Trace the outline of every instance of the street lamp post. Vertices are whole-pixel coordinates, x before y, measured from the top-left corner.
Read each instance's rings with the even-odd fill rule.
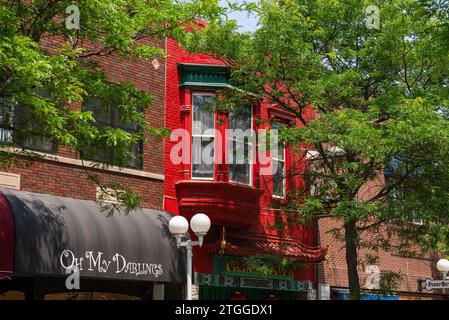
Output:
[[[446,280],[447,274],[449,271],[449,261],[446,259],[440,259],[437,263],[437,265],[436,266],[438,271],[442,273],[443,279],[444,280]],[[445,293],[447,289],[443,289],[444,294]]]
[[[188,230],[189,226],[187,219],[182,216],[176,216],[169,220],[169,230],[176,237],[178,247],[186,247],[187,255],[187,261],[186,265],[187,269],[186,298],[188,300],[192,300],[192,259],[193,255],[192,250],[193,246],[197,245],[201,247],[203,243],[203,239],[209,230],[211,223],[209,218],[206,214],[198,213],[191,218],[190,222],[190,226],[193,232],[197,235],[198,239],[197,241],[193,241],[189,239],[186,241],[182,241],[182,237],[185,236]]]
[[[449,272],[449,261],[446,259],[440,259],[437,263],[437,265],[436,266],[438,271],[442,273],[443,277],[443,280],[446,280],[447,273]]]

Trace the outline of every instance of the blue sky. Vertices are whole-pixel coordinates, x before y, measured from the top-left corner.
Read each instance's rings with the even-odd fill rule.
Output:
[[[228,19],[233,19],[238,21],[239,29],[239,31],[243,32],[248,31],[252,31],[256,30],[257,26],[257,17],[254,15],[247,16],[249,15],[247,13],[237,12],[233,12],[228,15]],[[220,0],[220,4],[223,6],[226,6],[226,0]],[[238,3],[243,1],[233,0]]]

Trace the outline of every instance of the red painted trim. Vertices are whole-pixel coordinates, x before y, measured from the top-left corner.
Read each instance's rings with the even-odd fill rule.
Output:
[[[14,255],[15,233],[14,221],[11,208],[5,196],[0,192],[0,279],[5,278],[11,278],[13,272],[14,264]]]
[[[224,248],[221,240],[204,245],[204,249],[210,254],[220,255],[220,254],[232,256],[248,256],[266,254],[282,257],[287,257],[299,262],[306,263],[311,263],[324,261],[328,250],[328,248],[310,247],[301,243],[297,243],[292,240],[288,241],[280,239],[276,241],[268,239],[252,239],[248,237],[247,238],[233,239],[228,240]]]
[[[243,185],[219,181],[184,180],[186,181],[179,181],[175,184],[180,214],[190,219],[195,214],[199,212],[207,214],[210,218],[213,225],[223,225],[232,226],[238,228],[247,228],[254,224],[260,211],[260,203],[259,199],[263,191],[255,188]]]
[[[291,113],[281,110],[278,108],[269,106],[268,109],[269,116],[272,118],[277,118],[284,122],[290,122],[295,123],[295,115]]]
[[[201,54],[193,54],[187,56],[181,57],[178,61],[178,63],[191,64],[203,65],[220,66],[228,66],[225,62],[207,55]]]

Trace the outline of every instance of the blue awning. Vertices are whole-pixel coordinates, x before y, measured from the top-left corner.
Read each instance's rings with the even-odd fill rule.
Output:
[[[361,293],[361,300],[399,300],[399,298],[397,294],[391,294],[385,295],[377,293],[368,292],[365,292]],[[335,294],[337,298],[337,300],[350,300],[349,295],[349,290],[345,289],[332,289],[332,290]]]

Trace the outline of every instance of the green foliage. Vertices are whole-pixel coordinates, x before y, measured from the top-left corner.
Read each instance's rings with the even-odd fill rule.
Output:
[[[157,44],[169,36],[183,41],[187,34],[184,30],[198,19],[214,20],[222,11],[215,0],[174,1],[170,0],[82,0],[74,2],[70,0],[49,1],[45,0],[15,1],[0,0],[0,100],[2,124],[7,127],[14,125],[8,114],[20,106],[32,121],[32,125],[14,126],[13,135],[14,140],[26,141],[30,137],[42,137],[78,152],[84,151],[89,146],[97,151],[100,145],[106,153],[115,152],[115,161],[108,161],[96,167],[118,166],[122,167],[132,155],[131,146],[153,135],[161,139],[167,135],[167,130],[160,126],[153,128],[146,122],[142,111],[151,106],[153,99],[148,93],[140,91],[128,83],[112,83],[108,81],[98,62],[98,58],[113,55],[129,61],[136,59],[149,59],[166,56]],[[98,126],[92,112],[72,107],[84,104],[93,98],[101,102],[103,111],[114,109],[124,124],[133,124],[139,129],[135,132],[129,132],[122,129]],[[13,145],[14,141],[2,142],[1,166],[7,168],[12,164],[29,163],[37,158],[31,159],[25,149],[18,153],[5,148]],[[80,10],[80,29],[67,29],[65,25],[66,8],[74,3]],[[119,200],[127,208],[136,208],[140,199],[125,186],[121,186]],[[115,185],[97,178],[93,182],[115,189]]]
[[[264,277],[269,277],[275,274],[275,266],[290,267],[296,269],[306,268],[306,264],[301,264],[289,259],[284,257],[280,257],[264,255],[259,255],[255,256],[251,256],[243,257],[243,260],[246,266],[259,276]]]
[[[303,175],[308,183],[308,188],[292,191],[286,209],[301,212],[300,222],[313,221],[323,213],[331,214],[342,221],[346,249],[352,253],[347,256],[350,289],[355,296],[359,296],[360,290],[357,274],[357,248],[363,246],[377,249],[402,250],[409,244],[418,242],[426,249],[435,250],[448,247],[449,241],[448,225],[449,173],[447,162],[449,158],[449,73],[448,29],[449,14],[446,1],[393,0],[389,1],[330,0],[285,0],[281,1],[262,1],[252,9],[260,18],[260,28],[251,34],[238,34],[230,21],[217,22],[188,37],[188,46],[191,50],[205,52],[228,61],[232,69],[232,80],[240,89],[294,114],[303,126],[299,128],[281,128],[281,136],[292,145],[300,145],[297,151],[304,157],[306,151],[312,149],[318,153],[313,170],[299,171],[292,174]],[[380,29],[368,29],[365,24],[367,5],[377,5],[380,10]],[[398,160],[397,166],[385,183],[382,172],[394,160]],[[399,236],[399,242],[381,237]],[[311,186],[315,186],[314,193],[310,194]],[[370,237],[363,237],[371,231]]]
[[[391,271],[382,271],[380,280],[380,284],[379,293],[383,294],[385,295],[394,293],[394,291],[398,289],[400,282],[403,280],[403,276],[399,273]]]

